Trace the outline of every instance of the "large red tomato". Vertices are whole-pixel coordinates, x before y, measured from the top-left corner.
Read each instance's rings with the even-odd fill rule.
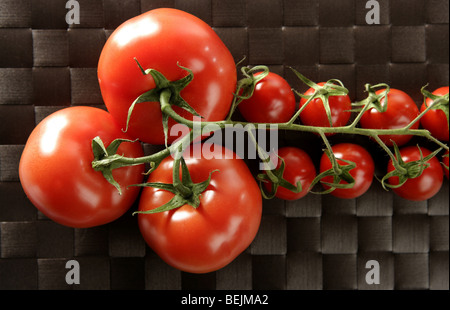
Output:
[[[349,171],[350,175],[354,178],[354,185],[350,188],[338,188],[331,192],[331,195],[341,198],[350,199],[358,197],[364,194],[370,187],[372,183],[374,175],[375,165],[370,153],[366,149],[359,145],[351,143],[341,143],[333,146],[332,149],[339,165],[348,165],[341,160],[351,161],[357,166]],[[321,158],[320,167],[320,173],[328,170],[332,168],[331,162],[328,156],[324,153]],[[328,183],[333,183],[333,176],[327,176],[321,180]],[[345,184],[347,181],[341,180],[340,184]],[[324,184],[325,189],[329,189],[330,187]]]
[[[391,88],[387,96],[387,107],[385,112],[379,112],[376,108],[371,108],[364,113],[360,119],[360,123],[363,128],[370,129],[400,129],[410,124],[419,114],[419,110],[413,99],[406,93],[400,90]],[[393,145],[392,140],[399,146],[406,144],[412,137],[412,135],[381,135],[380,138],[388,147]],[[410,129],[417,129],[419,126],[419,122],[416,122]],[[378,95],[385,91],[385,89],[381,89],[375,92]],[[386,101],[384,97],[381,101],[382,106],[386,106]]]
[[[155,87],[155,83],[151,75],[144,75],[135,61],[135,57],[143,69],[154,69],[160,72],[170,81],[180,80],[188,73],[177,65],[183,66],[193,71],[194,77],[193,81],[181,91],[181,97],[207,121],[216,121],[224,119],[229,111],[236,85],[236,69],[233,57],[227,48],[210,26],[196,17],[180,10],[163,8],[149,11],[125,22],[116,29],[108,39],[102,51],[98,65],[98,78],[102,95],[108,110],[115,118],[123,129],[125,128],[129,108],[137,97]],[[131,137],[138,138],[144,142],[155,144],[164,144],[164,135],[162,123],[162,116],[159,103],[153,102],[144,102],[136,105],[130,119],[128,131]],[[176,106],[175,111],[187,118],[193,119],[192,114]],[[169,143],[180,137],[180,133],[174,132],[168,139]],[[174,121],[169,119],[169,133]]]
[[[94,158],[92,146],[92,139],[99,136],[107,147],[116,138],[129,138],[116,123],[111,115],[105,111],[97,108],[80,106],[62,109],[50,115],[38,124],[29,137],[22,154],[19,166],[20,181],[25,192],[29,199],[42,213],[55,222],[72,227],[91,227],[101,225],[113,221],[125,213],[135,201],[139,192],[138,188],[126,186],[142,182],[144,169],[143,165],[137,166],[124,167],[113,170],[113,176],[122,188],[122,194],[104,178],[102,173],[92,168],[92,162]],[[143,156],[143,151],[140,143],[124,142],[119,147],[117,153],[128,157],[138,157]]]
[[[434,196],[440,189],[443,183],[443,176],[444,174],[440,162],[436,157],[433,157],[427,161],[428,167],[424,169],[421,175],[407,180],[402,186],[392,189],[396,194],[405,199],[416,201],[426,200]],[[432,153],[427,148],[420,147],[420,151],[417,146],[408,146],[400,149],[400,153],[401,159],[406,163],[421,159],[421,151],[423,157],[426,157]],[[391,185],[399,185],[399,179],[396,175],[387,179]],[[392,159],[388,163],[387,172],[389,173],[395,169],[392,163]]]
[[[214,170],[219,170],[212,174],[211,182],[204,192],[200,195],[200,206],[196,208],[186,204],[173,210],[150,214],[139,213],[138,218],[140,230],[146,242],[168,264],[181,270],[193,273],[204,273],[217,270],[228,264],[248,247],[256,235],[259,228],[262,211],[262,199],[259,187],[243,160],[236,157],[235,153],[224,150],[223,154],[228,154],[226,158],[215,156],[211,159],[206,159],[203,155],[199,158],[187,158],[186,162],[193,182],[198,183],[205,181]],[[174,194],[168,191],[147,186],[143,191],[140,200],[139,211],[152,210],[163,205],[173,198]],[[148,182],[172,183],[173,158],[167,157],[150,176]]]
[[[445,113],[442,109],[430,109],[424,114],[420,120],[421,124],[425,129],[429,130],[433,137],[439,140],[444,141],[449,141],[449,123],[447,117]],[[447,86],[436,89],[432,94],[434,95],[441,96],[449,93],[449,87]],[[420,112],[423,112],[429,105],[433,105],[433,101],[431,98],[427,98],[424,104],[422,104]]]

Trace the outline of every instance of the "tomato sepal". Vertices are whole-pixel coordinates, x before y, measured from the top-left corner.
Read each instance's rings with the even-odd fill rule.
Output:
[[[340,158],[339,160],[345,163],[345,165],[342,165],[337,162],[336,158],[332,152],[325,148],[324,153],[327,155],[331,162],[332,168],[319,173],[312,183],[311,188],[320,182],[320,183],[329,187],[328,189],[321,191],[315,191],[311,193],[318,194],[328,194],[332,192],[336,189],[348,189],[353,187],[355,183],[355,178],[349,173],[352,169],[356,168],[356,163],[352,161]],[[322,180],[323,178],[333,176],[333,182],[327,182]],[[342,180],[346,183],[341,183]]]
[[[91,164],[93,169],[101,172],[107,181],[117,189],[120,195],[122,194],[122,190],[118,182],[114,178],[112,174],[113,170],[124,166],[120,161],[124,157],[116,153],[121,143],[126,142],[136,142],[136,140],[122,139],[114,139],[106,148],[99,135],[92,140],[92,148],[94,159]]]
[[[227,120],[231,120],[231,118],[239,104],[243,101],[248,99],[252,97],[256,86],[259,82],[269,75],[270,71],[268,67],[263,65],[259,65],[251,68],[245,66],[241,68],[241,72],[244,76],[237,82],[235,94],[233,92],[233,101],[231,105],[230,110],[227,117]]]
[[[177,63],[178,67],[188,72],[188,74],[184,77],[178,80],[172,81],[168,80],[162,73],[154,69],[144,69],[136,58],[134,58],[143,75],[151,75],[155,83],[155,88],[152,89],[142,94],[135,99],[128,109],[125,132],[128,130],[129,125],[132,114],[136,105],[145,102],[159,102],[160,104],[167,103],[171,105],[177,106],[185,110],[194,115],[202,118],[183,98],[180,93],[186,87],[190,84],[194,77],[192,70],[188,68],[184,67]],[[169,116],[162,111],[162,121],[165,140],[165,144],[167,147],[168,137],[168,131],[169,123],[168,125]]]
[[[389,172],[380,180],[382,187],[386,190],[399,188],[405,184],[409,179],[414,179],[420,177],[426,168],[427,169],[430,165],[428,162],[431,158],[435,157],[443,148],[442,147],[429,154],[428,156],[424,157],[422,150],[418,144],[417,147],[419,149],[420,159],[415,161],[405,162],[402,158],[400,151],[397,145],[394,142],[394,148],[396,165],[394,164],[395,169],[393,171]],[[385,182],[393,177],[398,177],[398,184],[391,184]]]
[[[266,170],[266,173],[261,173],[257,175],[257,180],[258,178],[262,196],[266,199],[270,199],[274,198],[277,192],[278,187],[280,186],[289,190],[296,194],[301,192],[303,190],[301,182],[299,180],[295,185],[289,182],[285,179],[283,177],[284,172],[285,168],[285,163],[284,159],[277,154],[277,156],[280,160],[280,166],[271,170]],[[264,188],[263,183],[268,183],[272,183],[271,191],[267,193]],[[270,167],[269,158],[264,161],[264,165]]]
[[[380,113],[386,112],[388,105],[388,95],[390,91],[390,86],[384,83],[373,85],[366,83],[365,86],[365,91],[368,93],[367,98],[361,101],[353,103],[352,104],[353,107],[352,112],[361,112],[362,110],[366,111],[372,108],[376,109]],[[384,91],[378,94],[376,92],[376,88],[380,88],[384,88]],[[385,102],[383,105],[383,101]]]
[[[134,185],[132,186],[151,187],[171,192],[174,196],[172,199],[163,205],[154,209],[143,211],[137,211],[133,213],[133,215],[141,213],[146,214],[151,214],[169,211],[187,205],[197,208],[200,206],[200,197],[209,185],[213,174],[219,170],[215,170],[210,173],[208,178],[204,181],[199,183],[194,183],[191,178],[189,170],[183,157],[176,154],[176,157],[174,161],[173,172],[173,183],[150,182]],[[180,177],[180,163],[181,165],[181,180]]]

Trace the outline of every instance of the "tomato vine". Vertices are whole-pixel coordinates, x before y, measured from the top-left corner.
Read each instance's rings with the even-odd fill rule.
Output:
[[[177,81],[169,81],[159,72],[153,69],[144,69],[138,64],[143,74],[151,74],[155,81],[156,87],[138,97],[129,108],[128,121],[136,104],[147,101],[159,101],[163,117],[163,124],[166,140],[168,134],[167,121],[170,117],[178,123],[186,126],[191,129],[190,133],[169,146],[159,152],[139,158],[129,158],[115,154],[105,154],[100,158],[96,157],[92,164],[94,169],[102,171],[104,175],[111,176],[106,171],[125,166],[149,163],[151,168],[148,173],[152,172],[163,159],[178,152],[191,143],[201,135],[201,130],[212,125],[219,130],[231,126],[240,125],[247,129],[256,127],[270,129],[275,125],[280,130],[307,132],[314,133],[321,137],[325,146],[325,150],[332,164],[332,168],[317,176],[313,184],[319,183],[324,175],[334,177],[334,183],[326,183],[330,189],[321,193],[327,193],[337,188],[350,188],[353,184],[348,172],[355,164],[347,161],[346,165],[338,164],[327,136],[331,134],[346,134],[367,136],[377,143],[386,153],[389,157],[395,170],[388,173],[380,179],[384,188],[386,179],[393,175],[399,176],[403,183],[409,178],[417,177],[425,169],[424,160],[434,157],[442,150],[449,151],[448,145],[435,138],[428,130],[411,128],[431,109],[440,109],[445,112],[448,120],[448,107],[449,97],[448,93],[442,96],[432,95],[425,88],[421,88],[425,99],[432,97],[438,104],[429,105],[418,114],[416,118],[402,128],[388,129],[369,129],[358,126],[363,114],[371,108],[383,113],[388,105],[381,102],[387,99],[390,89],[389,85],[383,83],[375,85],[365,84],[365,90],[368,96],[363,100],[352,104],[352,112],[357,113],[355,118],[348,125],[336,127],[307,126],[296,122],[302,112],[315,99],[321,99],[323,103],[328,119],[331,125],[331,112],[328,102],[330,97],[347,95],[348,91],[340,80],[332,79],[324,83],[316,84],[294,69],[290,68],[299,79],[314,90],[313,94],[307,96],[293,90],[306,101],[289,121],[281,123],[256,123],[233,120],[232,117],[238,106],[242,101],[251,97],[258,82],[268,75],[269,71],[268,66],[241,67],[243,77],[238,82],[229,113],[225,120],[219,121],[198,121],[185,118],[174,110],[173,106],[181,107],[194,115],[198,115],[180,95],[181,90],[189,84],[194,78],[193,73],[187,68],[181,67],[187,72],[186,76]],[[436,144],[437,148],[431,155],[406,165],[398,157],[398,146],[393,142],[393,149],[379,137],[387,135],[411,135],[425,138]],[[283,165],[281,171],[271,167],[264,176],[258,176],[260,182],[270,181],[276,186],[280,185],[294,192],[302,191],[300,184],[291,184],[284,179],[282,173]],[[267,164],[269,160],[267,152],[257,145],[259,144],[248,129],[252,141],[256,145],[260,159]],[[261,187],[264,198],[271,198],[275,195],[265,194]],[[344,185],[339,183],[343,179],[349,183]],[[114,185],[114,180],[108,177],[108,181]],[[376,92],[380,87],[385,90]],[[415,170],[419,173],[410,173]]]

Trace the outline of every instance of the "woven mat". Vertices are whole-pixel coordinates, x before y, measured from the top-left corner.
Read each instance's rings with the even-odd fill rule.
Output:
[[[192,13],[211,24],[229,48],[238,62],[246,54],[246,64],[264,64],[283,76],[298,90],[305,90],[287,67],[292,66],[316,82],[337,77],[348,87],[353,100],[364,99],[364,84],[384,82],[408,92],[419,105],[421,101],[420,88],[429,82],[429,90],[449,83],[449,25],[448,0],[380,0],[380,25],[368,25],[365,21],[367,10],[363,0],[200,0],[192,1],[170,0],[79,0],[81,23],[69,27],[65,21],[65,0],[1,0],[0,8],[0,289],[318,289],[369,289],[432,289],[449,289],[449,196],[447,179],[438,195],[426,202],[409,202],[384,191],[376,181],[369,192],[358,199],[342,200],[328,196],[309,195],[298,202],[265,201],[261,228],[253,244],[229,266],[219,271],[204,275],[187,274],[167,266],[146,246],[137,228],[136,219],[129,214],[108,225],[90,229],[75,229],[63,227],[47,219],[32,206],[22,191],[18,177],[18,161],[27,138],[37,122],[54,111],[70,105],[103,105],[96,78],[96,66],[98,57],[108,35],[126,19],[156,7],[175,7]],[[66,261],[76,258],[81,268],[81,284],[69,286],[65,281]],[[376,260],[380,267],[380,285],[371,285],[366,282],[366,262]],[[287,133],[281,136],[280,144],[304,146],[306,137]],[[374,151],[378,163],[384,160]]]

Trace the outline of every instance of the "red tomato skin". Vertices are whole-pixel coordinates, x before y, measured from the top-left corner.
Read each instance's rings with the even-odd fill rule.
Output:
[[[235,90],[237,77],[234,60],[230,52],[211,27],[196,17],[180,10],[164,8],[149,11],[125,22],[116,29],[108,39],[101,53],[98,65],[98,76],[101,92],[108,111],[113,115],[121,127],[125,128],[129,107],[138,96],[154,88],[155,84],[151,75],[144,76],[134,59],[135,57],[144,69],[152,68],[160,72],[172,82],[188,75],[186,71],[178,67],[178,64],[193,71],[194,79],[186,88],[181,91],[181,96],[207,121],[218,121],[224,119],[229,111]],[[165,144],[160,104],[155,102],[145,102],[136,105],[129,124],[128,132],[131,137],[152,144]],[[177,132],[170,133],[170,129],[176,123],[169,117],[169,144],[182,135]],[[191,113],[177,107],[173,107],[179,114],[189,119],[194,119]]]
[[[144,169],[143,165],[137,166],[120,168],[113,171],[113,175],[122,187],[122,195],[119,195],[117,189],[106,181],[101,172],[97,172],[91,167],[91,163],[94,158],[91,145],[93,137],[100,136],[107,147],[115,138],[128,138],[117,125],[111,115],[105,111],[97,108],[80,106],[62,109],[48,116],[38,124],[29,137],[22,154],[19,166],[19,177],[24,191],[29,199],[45,216],[58,223],[69,227],[84,228],[97,226],[111,222],[125,213],[135,201],[139,192],[137,188],[126,186],[142,182]],[[144,155],[140,143],[124,143],[118,148],[118,153],[131,157],[139,157]]]
[[[385,112],[378,112],[374,107],[365,112],[361,118],[360,123],[363,128],[370,129],[399,129],[404,127],[411,123],[419,114],[419,110],[413,99],[406,93],[397,89],[391,88],[387,96],[388,98],[388,105]],[[387,146],[393,146],[392,139],[399,147],[410,141],[413,135],[381,135],[380,138]],[[419,129],[419,122],[416,122],[410,129]],[[375,92],[379,94],[385,91],[383,88]],[[381,102],[383,106],[387,103],[384,99]]]
[[[407,180],[401,187],[392,189],[399,196],[405,199],[415,201],[422,201],[427,200],[435,195],[440,189],[443,183],[443,171],[439,161],[435,156],[427,162],[431,165],[424,170],[420,177]],[[401,157],[405,163],[418,160],[420,159],[420,154],[417,146],[408,146],[401,149],[400,150]],[[387,180],[392,185],[398,185],[399,181],[398,177],[392,177]],[[387,170],[388,173],[394,170],[394,168],[391,159],[388,163]],[[432,152],[427,149],[422,147],[421,148],[424,157],[428,156]]]
[[[247,121],[255,123],[283,123],[288,122],[295,113],[296,105],[295,95],[287,81],[276,73],[269,72],[269,74],[263,79],[257,83],[253,94],[250,98],[242,101],[238,106],[240,112]],[[261,73],[257,73],[255,76],[259,75]]]
[[[329,194],[339,198],[348,199],[356,198],[364,194],[370,187],[372,183],[375,169],[375,164],[370,154],[366,149],[359,145],[351,143],[340,143],[331,147],[340,165],[347,165],[339,159],[349,160],[356,163],[356,167],[349,171],[355,180],[355,184],[352,188],[344,189],[336,189]],[[321,158],[320,165],[320,173],[321,173],[332,168],[331,162],[327,155],[324,153]],[[333,176],[323,177],[322,181],[332,183],[333,181]],[[325,189],[329,189],[329,186],[323,185]],[[341,184],[347,184],[342,179]]]
[[[304,150],[294,147],[283,147],[278,150],[278,155],[285,161],[285,169],[283,173],[283,178],[295,186],[299,181],[302,186],[302,191],[295,193],[281,186],[278,187],[275,196],[281,199],[288,200],[297,200],[307,195],[310,189],[311,184],[316,176],[316,169],[310,157]],[[272,183],[264,183],[265,188],[270,192],[272,188]],[[277,158],[278,159],[273,158],[273,162],[278,161],[277,168],[281,166],[281,159]]]
[[[330,106],[332,122],[332,127],[341,127],[347,124],[351,116],[351,98],[346,94],[345,96],[329,96],[328,101]],[[330,127],[330,125],[322,100],[318,98],[307,104],[309,105],[300,113],[300,120],[305,125],[319,127]],[[303,94],[306,95],[312,95],[315,91],[312,87]],[[301,108],[308,100],[304,98],[301,98],[300,103]],[[321,82],[317,85],[323,86],[325,82]]]
[[[201,182],[207,179],[211,171],[218,169],[219,171],[213,173],[210,185],[202,194],[200,198],[200,206],[196,209],[188,205],[169,211],[153,214],[138,214],[138,221],[141,232],[146,242],[166,263],[180,270],[192,273],[205,273],[217,270],[227,265],[248,247],[256,235],[260,225],[262,210],[262,199],[259,187],[244,162],[240,158],[228,159],[209,159],[192,157],[186,160],[193,182]],[[174,196],[170,192],[147,187],[143,190],[140,200],[139,207],[140,211],[150,210],[160,206],[169,201]],[[172,158],[168,156],[150,176],[149,182],[157,182],[172,183]]]
[[[422,116],[420,120],[422,127],[430,131],[433,137],[439,140],[444,141],[449,141],[449,124],[447,118],[443,110],[437,109],[435,110],[431,109]],[[444,95],[449,93],[449,87],[447,86],[436,89],[433,93],[435,95]],[[421,106],[420,112],[426,111],[427,106],[434,104],[431,98],[427,98],[425,103]]]

